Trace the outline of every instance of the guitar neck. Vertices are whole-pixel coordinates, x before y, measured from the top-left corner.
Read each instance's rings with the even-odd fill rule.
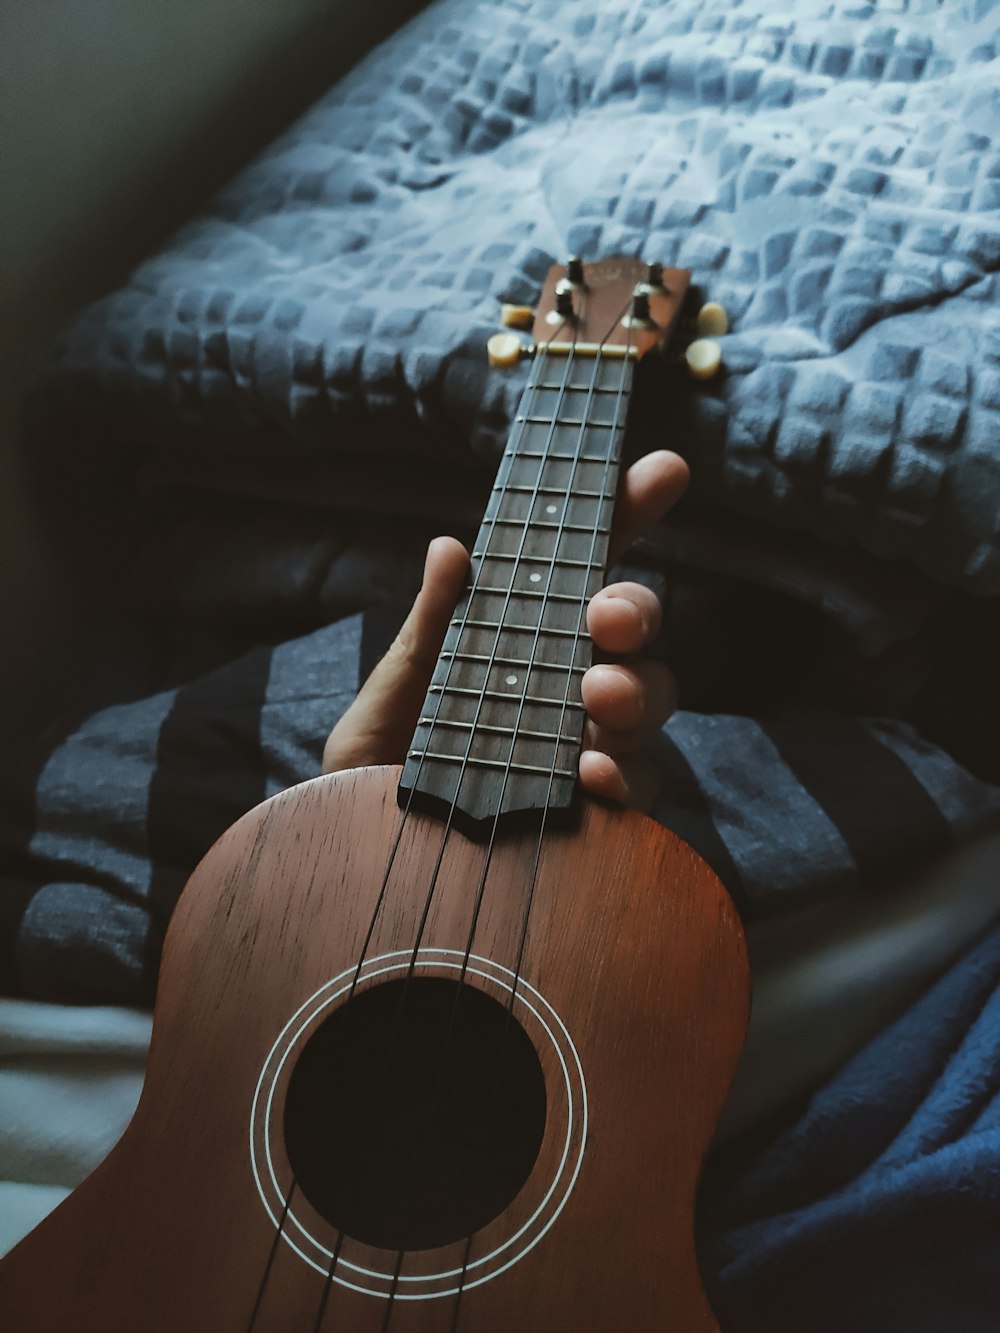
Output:
[[[689,282],[688,272],[616,258],[580,268],[578,280],[551,270],[533,329],[537,351],[472,556],[469,583],[451,622],[404,766],[399,789],[399,804],[446,816],[472,837],[488,834],[498,823],[572,814],[585,715],[579,685],[593,657],[585,622],[587,602],[604,582],[629,398],[636,361],[669,333],[679,313]]]
[[[584,720],[579,683],[593,656],[585,624],[586,604],[604,580],[634,360],[632,356],[539,352],[519,407],[472,556],[469,583],[452,619],[404,768],[400,791],[424,808],[452,809],[466,828],[543,811],[571,810]]]

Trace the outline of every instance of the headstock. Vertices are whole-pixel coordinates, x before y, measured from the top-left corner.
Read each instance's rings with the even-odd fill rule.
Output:
[[[689,271],[644,263],[636,259],[618,257],[585,264],[575,257],[565,266],[553,265],[546,279],[532,331],[537,347],[553,352],[568,351],[572,346],[578,355],[600,351],[606,355],[631,355],[639,359],[670,333],[680,313],[690,279]]]
[[[531,329],[534,343],[529,346],[516,334],[496,334],[488,342],[488,356],[493,366],[512,366],[526,352],[568,353],[641,358],[652,348],[669,337],[677,325],[690,283],[690,271],[645,263],[633,258],[617,257],[586,264],[575,256],[564,266],[555,264],[549,271],[537,309],[520,305],[503,305],[500,319],[508,328]],[[720,369],[720,348],[710,337],[700,336],[685,348],[685,359],[693,377],[708,380]],[[728,331],[728,319],[723,307],[713,302],[702,307],[695,324],[699,335],[720,335]]]

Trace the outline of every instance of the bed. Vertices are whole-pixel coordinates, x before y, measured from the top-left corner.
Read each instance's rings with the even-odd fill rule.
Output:
[[[317,771],[323,740],[400,622],[432,533],[473,534],[525,373],[490,371],[481,352],[501,301],[530,302],[554,259],[624,252],[683,266],[731,315],[723,378],[702,389],[644,361],[629,426],[635,452],[666,443],[689,459],[694,481],[682,511],[632,549],[622,569],[669,594],[663,652],[681,679],[683,707],[658,739],[655,816],[684,836],[717,870],[745,918],[759,967],[751,1049],[703,1188],[699,1223],[702,1264],[725,1329],[993,1329],[999,1294],[992,1253],[1000,1225],[1000,933],[1000,711],[996,699],[1000,605],[1000,409],[998,59],[995,5],[771,3],[436,2],[344,79],[123,286],[78,316],[53,351],[30,402],[29,463],[90,609],[75,693],[51,727],[5,765],[1,1031],[4,1039],[9,1243],[105,1152],[135,1104],[163,930],[188,872],[221,831],[252,804]],[[69,1098],[72,1144],[34,1114],[56,1087]]]

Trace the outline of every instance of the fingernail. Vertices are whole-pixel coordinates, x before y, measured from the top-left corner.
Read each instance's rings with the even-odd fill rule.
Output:
[[[646,634],[649,628],[646,617],[638,604],[632,599],[626,595],[618,594],[611,594],[610,599],[619,601],[622,604],[631,608],[639,624],[641,631]]]

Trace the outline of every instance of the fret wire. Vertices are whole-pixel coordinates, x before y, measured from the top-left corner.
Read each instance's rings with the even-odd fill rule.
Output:
[[[436,693],[445,692],[454,694],[486,698],[511,703],[511,694],[490,690],[479,690],[473,688],[439,684],[432,684],[429,688],[429,693]],[[534,696],[528,695],[526,701],[532,704],[561,706],[564,700],[540,696]],[[567,706],[575,711],[584,711],[583,703],[570,699]]]
[[[418,720],[417,726],[448,727],[459,729],[472,729],[502,736],[545,741],[553,741],[557,744],[576,744],[574,740],[558,733],[527,729],[518,729],[491,724],[480,723],[476,724],[456,719],[434,719],[424,716]]]
[[[520,981],[544,837],[547,817],[555,779],[554,771],[549,777],[542,810],[539,832],[532,861],[528,891],[522,916],[514,970],[514,978],[511,990],[512,1001]],[[615,418],[620,415],[622,398],[632,346],[632,324],[629,322],[624,364],[618,384],[618,394],[615,407]],[[568,680],[560,715],[560,730],[570,701],[570,680]],[[596,552],[598,539],[595,532],[591,547],[591,559]],[[604,475],[606,490],[611,464],[609,456]],[[581,597],[581,612],[577,627],[582,629],[584,601]],[[596,366],[591,383],[596,383]],[[602,343],[598,350],[598,365],[600,360]],[[471,949],[471,938],[467,955]],[[512,1003],[508,1013],[514,1009]]]
[[[525,449],[512,453],[505,454],[505,457],[528,458],[539,458],[547,461],[568,462],[578,464],[594,464],[602,467],[611,459],[603,457],[592,457],[582,456],[578,458],[573,455]],[[565,489],[559,493],[567,494]]]
[[[554,430],[556,423],[580,427],[580,437],[575,454],[556,454],[534,450],[526,450],[520,455],[516,448],[516,440],[511,440],[511,447],[505,451],[505,456],[514,459],[519,456],[535,457],[572,463],[575,468],[566,488],[562,489],[548,485],[541,486],[543,468],[539,468],[539,474],[534,485],[530,487],[519,483],[512,483],[509,488],[517,494],[529,494],[536,498],[539,494],[552,495],[562,495],[567,502],[576,497],[597,500],[602,504],[614,498],[606,488],[602,491],[574,492],[572,482],[581,462],[586,463],[593,462],[602,464],[606,478],[612,460],[610,456],[595,459],[585,457],[582,452],[587,425],[610,430],[612,440],[625,426],[619,419],[623,385],[627,374],[624,368],[620,383],[615,389],[596,385],[596,376],[597,364],[592,383],[588,388],[588,406],[584,408],[583,419],[561,422],[550,421],[546,418],[532,416],[530,411],[520,414],[522,427],[528,424],[547,424],[550,428],[550,439],[554,437]],[[481,591],[504,596],[506,600],[504,615],[513,595],[526,595],[542,601],[549,595],[555,600],[585,605],[586,588],[580,597],[567,594],[553,594],[548,591],[515,590],[513,583],[507,588],[487,586],[480,583],[479,578],[485,570],[484,553],[478,553],[479,559],[484,562],[476,571],[464,610],[464,618],[459,624],[459,639],[465,628],[470,628],[470,613],[475,592]],[[591,422],[586,420],[592,395],[599,389],[608,392],[615,392],[617,399],[615,419],[612,423]],[[603,525],[593,527],[586,525],[561,523],[557,524],[538,521],[531,523],[531,505],[529,510],[522,535],[522,549],[528,529],[533,526],[559,532],[562,528],[571,532],[591,532],[592,540],[592,548],[596,548],[597,541],[601,538],[609,535],[609,529]],[[555,557],[550,562],[549,584],[557,567],[588,569],[592,571],[597,566],[595,561],[574,561]],[[496,530],[497,526],[516,527],[518,521],[502,518],[494,512],[483,524],[484,531],[488,520],[490,536]],[[497,658],[495,646],[490,660],[482,655],[465,655],[466,660],[489,661],[501,660],[515,665],[531,667],[531,663],[518,659]],[[536,626],[524,626],[521,632],[534,632],[536,647],[541,634],[547,628],[540,624]],[[542,380],[540,371],[539,377],[531,387],[533,397],[543,384],[550,390],[553,386],[546,380]],[[457,651],[446,655],[449,661],[448,675],[454,660],[462,660],[463,655]],[[576,643],[580,641],[580,632],[562,631],[560,637],[573,638]],[[539,667],[545,669],[566,669],[563,664],[537,663]],[[560,703],[565,716],[566,705],[575,703],[567,698],[562,701],[550,701]],[[493,489],[502,494],[506,487],[501,479]],[[498,641],[505,628],[502,616],[501,621],[497,627]],[[526,557],[530,561],[537,564],[545,562],[543,557]],[[504,553],[499,557],[510,560],[519,558],[509,553]],[[512,463],[504,470],[509,477],[514,468]],[[486,549],[485,557],[500,555]],[[494,627],[492,622],[479,622],[490,628]],[[525,701],[522,697],[520,716]],[[567,369],[572,357],[567,357]],[[583,386],[571,386],[581,391]],[[487,536],[487,549],[491,538]],[[517,434],[523,437],[523,430]],[[500,695],[502,699],[508,696]]]
[[[456,784],[452,808],[452,816],[458,803],[459,795],[474,741],[475,737],[474,729],[470,734],[468,743],[466,747],[463,765]],[[571,346],[570,353],[566,356],[564,373],[562,379],[563,387],[571,379],[575,355],[574,350]],[[477,705],[474,721],[478,721],[484,703],[489,692],[484,689],[479,695],[479,701]],[[506,593],[504,608],[501,617],[501,625],[514,591],[512,583]],[[532,391],[532,397],[537,390],[537,385],[542,375],[541,366],[544,359],[540,356],[538,360],[538,374],[533,383]],[[526,521],[519,548],[519,554],[523,549],[528,534],[530,525]],[[522,696],[516,721],[515,726],[519,723],[524,708],[525,696]],[[474,572],[472,588],[474,592],[482,566]],[[550,427],[549,440],[550,445],[555,433],[555,421]],[[501,632],[498,628],[494,650],[494,654],[499,646]],[[449,662],[446,673],[445,682],[449,679],[453,663]],[[471,606],[472,597],[471,591],[466,604],[465,614],[467,617],[469,605]],[[441,697],[438,702],[438,713],[443,702],[443,685],[441,691]],[[540,474],[536,484],[536,495],[537,493],[537,486],[541,481]],[[433,684],[430,688],[429,693],[435,692]],[[414,782],[418,781],[420,769],[419,770]],[[503,793],[502,789],[500,800],[502,806]],[[506,786],[506,776],[503,786],[504,790]],[[487,518],[482,525],[485,529]],[[420,761],[421,767],[424,761],[422,757]],[[455,691],[465,693],[464,689]],[[460,639],[462,631],[460,630],[458,635]],[[529,378],[529,385],[533,382]],[[487,545],[490,540],[487,536]],[[491,534],[493,530],[491,525]]]
[[[555,593],[525,589],[513,589],[518,597],[523,597],[535,600],[546,600],[579,604],[580,599],[578,595],[573,594]],[[502,595],[512,590],[507,588],[481,585],[473,591],[485,594],[494,595]],[[506,627],[501,623],[496,626],[501,631]]]
[[[554,422],[549,418],[541,416],[517,416],[514,421],[529,424],[553,425],[584,428],[588,430],[608,430],[614,432],[625,430],[624,423],[607,423],[589,420],[560,417]]]
[[[495,485],[492,492],[502,494],[507,492],[518,493],[536,493],[542,495],[556,495],[571,499],[596,499],[604,502],[615,499],[612,495],[597,491],[583,490],[575,490],[568,496],[565,488],[547,486],[535,488],[519,484]],[[589,461],[602,461],[600,460],[585,460]]]
[[[575,780],[577,775],[574,771],[560,768],[529,765],[509,760],[496,760],[475,756],[465,759],[461,756],[429,751],[423,751],[425,758],[432,760],[459,763],[465,766],[500,768],[510,771],[548,776],[552,775]],[[407,758],[416,758],[421,752],[417,750],[410,750]]]
[[[537,362],[532,365],[526,387],[522,398],[530,402],[535,396],[543,373],[542,367],[543,361],[540,356]],[[466,601],[465,614],[467,618],[482,568],[473,572],[473,578]],[[411,789],[406,808],[408,813],[410,802],[420,780],[424,762],[423,756],[418,761],[417,770],[413,777]],[[442,688],[435,709],[435,717],[439,716],[444,700],[444,693]],[[573,359],[572,351],[566,358],[566,369],[564,377],[570,376]],[[458,798],[458,790],[461,784],[461,776],[456,791],[452,811],[449,817],[449,826]],[[444,680],[446,685],[452,668],[450,663]],[[470,750],[473,737],[470,737]],[[459,638],[463,631],[459,630]]]
[[[567,672],[567,692],[563,699],[559,700],[554,699],[550,700],[547,699],[543,700],[536,697],[530,701],[538,703],[539,702],[552,704],[561,708],[561,717],[564,717],[568,709],[572,709],[575,711],[583,711],[583,704],[569,698],[569,686],[573,676]],[[604,475],[607,476],[611,461],[610,456],[604,460],[589,460],[582,458],[579,450],[582,448],[584,431],[581,431],[577,454],[572,456],[567,456],[567,461],[572,461],[576,467],[581,461],[586,462],[586,461],[603,462],[604,468]],[[584,590],[583,597],[557,594],[560,600],[569,601],[581,606],[584,604],[586,593]],[[527,595],[533,595],[538,598],[543,599],[553,597],[548,588],[543,591],[541,590],[533,594],[529,593]],[[506,699],[510,697],[499,692],[489,691],[484,691],[483,697],[489,696],[493,698]],[[525,701],[531,697],[527,695],[527,685],[524,693],[521,698],[521,703],[515,727],[518,725]],[[474,695],[478,692],[471,689],[464,691],[457,687],[448,687],[452,693],[466,693]],[[592,552],[596,547],[599,534],[595,529],[592,533]],[[550,572],[549,581],[551,584],[551,578],[556,566],[557,561],[553,558],[550,562]],[[505,593],[509,604],[510,591],[514,588],[512,583],[508,589],[499,589],[496,591]],[[594,561],[588,562],[580,562],[584,568],[594,569]],[[502,619],[498,629],[498,643],[499,641],[499,636],[503,631]],[[570,498],[572,489],[572,480],[567,493],[567,498]],[[482,553],[477,552],[473,552],[474,557],[482,558]],[[533,493],[537,494],[538,486],[533,487]],[[620,405],[621,386],[619,386],[619,403]],[[507,557],[515,560],[519,557],[513,556]],[[526,520],[525,531],[530,521]],[[508,453],[513,455],[514,451],[509,449]],[[431,690],[435,691],[435,686],[431,685]],[[470,595],[469,602],[470,607],[472,599]],[[541,456],[550,457],[551,455],[546,454]],[[622,384],[624,383],[624,371],[623,373]],[[518,590],[518,595],[521,595],[521,590]],[[579,632],[577,635],[577,642],[579,639]],[[465,614],[468,616],[468,607]],[[536,635],[536,647],[537,645],[537,633]],[[595,367],[595,377],[596,375],[596,365]],[[543,558],[540,562],[544,563]],[[442,685],[441,690],[445,689]],[[526,456],[522,454],[517,456]],[[540,559],[536,557],[536,561]]]
[[[505,633],[533,632],[539,631],[546,636],[574,638],[578,637],[575,630],[544,626],[509,624],[504,624],[498,627]],[[497,625],[493,621],[465,619],[464,624],[468,628],[497,629]],[[463,623],[456,617],[449,623],[453,627]]]
[[[592,390],[598,394],[617,394],[617,388],[613,386],[607,386],[595,385]],[[567,387],[567,391],[578,392],[588,392],[590,386],[583,384],[572,384]],[[543,390],[557,390],[560,386],[543,381],[538,383],[536,387]]]
[[[595,530],[593,525],[574,524],[570,523],[562,524],[537,520],[529,520],[533,529],[539,530],[553,530],[561,532],[591,533]],[[493,518],[494,526],[521,526],[524,520],[499,518]],[[610,534],[610,528],[599,524],[596,529],[599,535],[606,535]]]
[[[492,552],[488,551],[472,551],[472,559],[491,559],[512,561],[516,563],[550,563],[554,566],[560,566],[570,568],[578,568],[593,569],[597,567],[594,562],[584,561],[560,557],[556,558],[543,556],[525,555],[517,553]]]
[[[459,661],[501,663],[510,666],[524,667],[530,669],[543,669],[584,673],[587,668],[566,663],[556,662],[539,661],[496,655],[474,654],[465,652],[442,650],[441,659],[451,658]]]
[[[514,746],[516,742],[512,742],[508,765],[503,774],[488,843],[473,907],[472,919],[462,964],[461,980],[465,980],[465,970],[468,965],[474,941],[491,862],[494,846],[510,773],[510,763],[513,759]],[[553,771],[548,774],[545,799],[538,845],[531,877],[531,883],[524,910],[520,945],[518,950],[514,983],[511,993],[512,1005],[520,977],[527,928],[534,891],[538,860],[549,802],[551,802],[555,773],[553,764]],[[572,381],[572,370],[576,348],[575,327],[570,329],[570,339],[565,363],[566,369],[561,381],[563,386]],[[458,795],[467,768],[463,762],[455,787],[455,793],[449,817],[449,826],[458,804]],[[519,705],[514,725],[516,730],[520,725],[524,709],[527,690],[527,683]],[[566,702],[569,698],[569,685],[568,682],[560,717],[560,727],[566,714]],[[478,722],[484,701],[482,697],[476,707],[474,722]],[[475,732],[471,730],[465,758],[467,764]],[[508,593],[505,601],[504,615],[512,594]],[[527,533],[527,524],[520,543],[522,549]],[[424,920],[430,905],[429,895],[424,911]],[[414,950],[413,961],[416,960],[420,937]],[[564,330],[562,325],[552,336],[556,337]],[[570,778],[575,790],[576,773]],[[471,597],[467,603],[465,610],[466,616],[471,603]],[[496,643],[500,643],[500,633],[498,629]],[[536,480],[536,488],[541,479],[539,468],[539,476]],[[560,392],[560,398],[564,397],[564,388]],[[596,381],[596,374],[592,374],[592,381]],[[421,766],[424,761],[422,756],[420,760]],[[543,357],[539,356],[539,365]],[[436,864],[440,865],[440,856]],[[629,333],[629,344],[632,339]],[[539,370],[539,381],[542,376]],[[478,578],[479,570],[474,577]],[[513,588],[513,579],[510,586]],[[558,754],[558,746],[555,753]]]

